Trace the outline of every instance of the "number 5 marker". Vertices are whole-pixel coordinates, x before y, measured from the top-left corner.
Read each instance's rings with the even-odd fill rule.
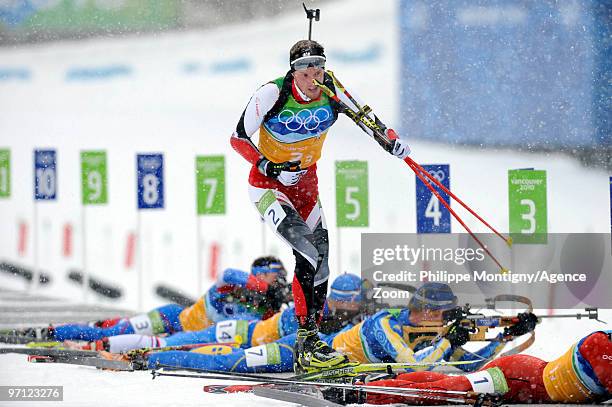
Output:
[[[336,218],[338,227],[367,227],[369,224],[369,206],[368,187],[368,169],[367,162],[363,161],[336,161]]]

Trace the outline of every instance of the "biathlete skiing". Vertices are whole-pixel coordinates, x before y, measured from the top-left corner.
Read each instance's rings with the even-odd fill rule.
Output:
[[[349,363],[349,359],[318,338],[318,324],[326,297],[329,274],[328,258],[329,248],[328,232],[318,192],[317,164],[328,131],[345,108],[321,90],[315,81],[332,89],[340,88],[333,77],[325,70],[326,58],[323,46],[314,40],[300,40],[292,46],[289,53],[289,70],[286,74],[263,85],[252,95],[231,137],[231,146],[252,165],[248,181],[250,198],[264,220],[279,238],[290,246],[295,257],[295,272],[292,287],[299,327],[295,349],[295,371],[300,372],[339,367]],[[406,158],[410,152],[408,144],[376,119],[390,140],[395,140],[388,152],[401,159]],[[347,106],[354,106],[343,92],[338,92],[338,96]],[[254,144],[251,138],[258,130],[259,134],[258,145]]]

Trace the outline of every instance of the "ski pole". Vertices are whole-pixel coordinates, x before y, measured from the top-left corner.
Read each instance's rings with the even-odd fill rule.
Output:
[[[363,110],[358,102],[345,89],[344,91],[347,96],[356,107],[362,114],[354,111],[341,100],[329,87],[314,79],[314,83],[325,93],[341,106],[348,114],[350,118],[364,130],[366,127],[373,132],[374,137],[389,147],[390,141],[381,130],[380,126],[376,125],[371,119],[366,119],[366,112],[369,112],[369,106],[367,111]],[[503,274],[509,270],[502,266],[500,262],[496,259],[483,243],[473,233],[455,211],[451,209],[449,204],[445,201],[430,183],[426,181],[421,173],[422,170],[429,176],[433,177],[415,162],[411,159],[404,160],[420,179],[427,187],[442,203],[479,245],[492,259],[498,266]],[[344,89],[337,79],[333,76],[333,72],[328,71],[338,86]],[[508,240],[498,234],[506,243],[510,244]],[[411,162],[420,167],[413,166]],[[442,184],[438,184],[445,189]],[[434,179],[434,182],[439,182]],[[449,195],[454,196],[454,194]]]
[[[443,184],[427,171],[419,164],[408,156],[405,160],[406,163],[412,167],[415,167],[427,176],[431,180],[440,188],[451,197],[460,204],[469,212],[479,220],[492,231],[503,240],[510,246],[512,245],[512,239],[504,236],[500,233],[473,210],[452,192],[447,188]]]
[[[454,199],[474,216],[509,245],[510,247],[513,241],[500,233],[453,193],[428,172],[419,164],[408,156],[404,161],[416,172],[413,166],[417,168],[421,171],[446,193]],[[363,115],[367,115],[371,110],[367,105],[362,108],[359,103],[338,80],[335,76],[332,71],[327,71],[333,79],[343,91],[343,92],[362,114]],[[383,134],[378,126],[374,127],[368,125],[366,121],[362,123],[375,133],[375,135],[388,145],[391,141]],[[342,103],[336,95],[335,101]],[[326,85],[324,88],[333,93]],[[346,104],[345,107],[350,109]]]
[[[407,162],[410,167],[421,181],[438,199],[464,228],[470,235],[489,256],[497,265],[502,273],[506,273],[508,270],[504,267],[501,264],[497,259],[479,239],[475,235],[471,230],[456,213],[450,206],[448,203],[430,183],[423,177],[422,173]]]

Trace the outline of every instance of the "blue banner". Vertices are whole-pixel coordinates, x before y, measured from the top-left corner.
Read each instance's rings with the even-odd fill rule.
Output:
[[[549,0],[527,2],[519,0],[444,0],[418,1],[400,0],[400,7],[400,102],[401,132],[416,137],[452,143],[492,146],[515,146],[521,148],[568,148],[584,146],[611,145],[610,73],[609,28],[609,8],[597,2],[572,2]]]
[[[450,213],[448,210],[419,178],[415,174],[416,180],[417,232],[418,233],[451,233],[451,224]],[[438,180],[443,185],[450,190],[450,168],[448,164],[442,164],[438,165],[423,165],[423,168]],[[430,183],[436,190],[444,200],[450,203],[449,196],[438,187],[430,181]]]
[[[164,208],[163,161],[163,154],[137,154],[137,181],[138,209],[153,209]]]
[[[57,178],[56,155],[56,150],[34,150],[34,200],[55,200],[57,197]]]

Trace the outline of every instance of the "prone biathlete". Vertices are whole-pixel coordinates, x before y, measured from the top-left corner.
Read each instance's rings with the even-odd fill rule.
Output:
[[[459,376],[452,376],[434,372],[417,372],[401,374],[392,379],[370,381],[367,385],[403,388],[447,390],[452,391],[474,391],[482,393],[503,393],[502,398],[503,403],[569,403],[574,404],[603,402],[612,398],[612,330],[594,332],[581,339],[559,358],[550,362],[545,361],[533,356],[519,354],[499,358],[489,363],[478,372]],[[389,404],[394,403],[417,404],[440,404],[427,396],[413,397],[368,393],[361,401],[370,404]],[[335,402],[357,403],[356,392]]]
[[[246,348],[274,342],[285,336],[296,333],[298,326],[294,307],[289,307],[265,320],[225,320],[201,331],[182,332],[166,337],[143,335],[128,335],[114,336],[104,339],[104,345],[97,348],[116,353],[142,348],[174,346],[197,344],[226,343]],[[345,273],[335,279],[331,286],[331,290],[326,302],[321,323],[321,329],[323,333],[329,334],[337,332],[343,328],[349,323],[356,323],[361,318],[360,303],[362,297],[361,288],[361,279],[357,275]]]
[[[219,277],[217,282],[193,305],[185,309],[179,316],[180,322],[184,331],[196,331],[204,329],[220,321],[231,319],[241,319],[256,320],[268,318],[278,311],[286,300],[284,290],[286,286],[286,272],[282,263],[279,259],[273,256],[259,257],[252,264],[250,273],[234,269],[226,269]]]
[[[430,325],[434,323],[444,325],[444,312],[456,308],[457,298],[446,283],[423,283],[411,297],[407,308],[381,311],[350,329],[339,334],[334,341],[334,348],[346,354],[351,360],[363,363],[394,362],[416,362],[415,352],[427,351],[433,355],[428,361],[462,361],[471,363],[456,365],[464,371],[476,370],[499,354],[509,340],[534,330],[537,318],[528,312],[513,326],[509,327],[486,345],[474,352],[467,351],[462,346],[469,341],[469,331],[464,327],[452,325],[443,338],[430,337],[423,340],[418,336],[427,336],[420,333],[411,332],[410,328]]]
[[[297,334],[297,321],[294,310],[289,310],[282,313],[278,321],[282,321],[282,316],[291,316],[289,323],[281,328],[287,333],[294,332],[271,342],[266,342],[281,334],[271,322],[273,318],[258,323],[254,322],[249,325],[249,334],[252,346],[246,349],[241,349],[229,346],[220,345],[208,346],[188,352],[182,351],[173,351],[153,353],[145,357],[148,368],[154,368],[159,364],[190,368],[239,372],[287,372],[293,369],[294,356],[293,352]],[[350,274],[343,274],[334,280],[331,286],[331,290],[326,302],[321,329],[329,334],[319,333],[321,339],[329,345],[338,332],[352,327],[354,322],[361,317],[360,305],[363,297],[360,277]],[[257,331],[262,331],[258,336]]]
[[[270,256],[257,258],[252,264],[250,273],[235,269],[228,268],[220,275],[218,280],[195,304],[186,308],[177,304],[168,304],[154,309],[148,313],[126,318],[115,319],[93,323],[81,323],[54,325],[42,329],[31,328],[15,333],[22,336],[30,337],[34,340],[50,340],[63,341],[68,340],[97,341],[107,337],[132,334],[143,335],[157,335],[172,334],[183,331],[201,330],[212,325],[216,322],[232,318],[247,319],[259,319],[279,310],[284,300],[283,292],[286,287],[283,264],[275,257]],[[101,349],[99,344],[93,343],[91,349]]]
[[[409,323],[407,310],[383,310],[355,325],[349,324],[338,332],[327,335],[319,333],[319,338],[329,346],[342,351],[353,362],[371,363],[380,362],[432,363],[444,360],[452,354],[456,342],[463,338],[466,342],[470,335],[450,329],[446,336],[415,352],[404,339],[401,325]],[[152,368],[158,363],[182,367],[243,372],[289,372],[294,360],[293,351],[296,341],[296,334],[284,337],[273,343],[245,349],[233,350],[221,347],[203,348],[204,352],[219,354],[200,354],[193,352],[172,351],[151,354],[148,358],[148,366]],[[426,322],[429,313],[441,315],[441,310],[432,311],[426,308],[444,305],[450,308],[456,304],[456,297],[450,292],[450,286],[429,283],[417,291],[418,296],[413,296],[413,318]],[[418,368],[427,369],[431,366],[423,366]],[[441,291],[441,287],[446,287],[446,291]]]

